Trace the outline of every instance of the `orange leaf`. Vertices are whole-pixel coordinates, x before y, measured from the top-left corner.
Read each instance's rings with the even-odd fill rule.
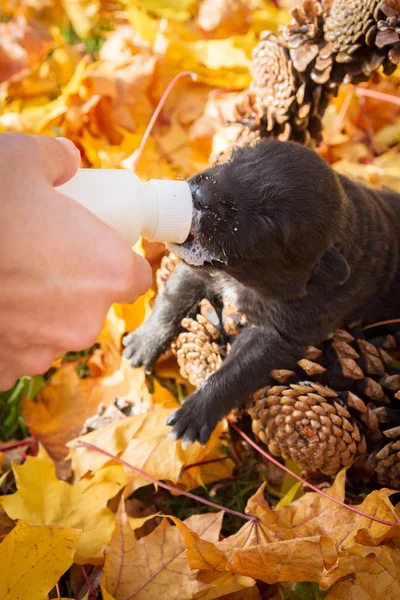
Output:
[[[219,437],[225,425],[223,423],[218,426],[204,448],[198,443],[193,444],[188,448],[183,450],[180,442],[176,442],[169,439],[170,427],[166,426],[166,422],[171,412],[171,408],[165,408],[157,407],[155,410],[127,418],[85,435],[69,443],[74,471],[80,477],[84,476],[88,471],[95,472],[110,460],[107,456],[84,447],[79,447],[80,440],[94,445],[126,461],[156,479],[182,483],[196,488],[200,484],[194,477],[201,478],[202,474],[201,465],[197,467],[200,471],[182,477],[182,470],[186,466],[201,462],[210,455],[222,458],[224,454],[224,449]],[[126,495],[144,485],[148,485],[148,480],[128,469],[126,473],[128,481]],[[221,472],[230,474],[233,467],[232,461],[228,460],[220,470],[215,469],[214,474],[219,479]],[[174,410],[178,406],[175,402]]]
[[[117,512],[116,525],[112,539],[106,551],[104,570],[103,586],[115,600],[140,599],[158,599],[161,595],[171,598],[188,599],[194,597],[194,591],[200,588],[202,592],[201,598],[218,598],[219,594],[205,595],[204,590],[210,589],[210,584],[199,586],[191,573],[185,554],[186,548],[178,529],[169,524],[167,518],[149,535],[138,541],[129,525],[123,503],[121,503]],[[219,536],[223,512],[190,516],[185,522],[191,529],[207,541],[216,541]],[[245,587],[237,584],[226,592]]]
[[[54,43],[52,36],[46,30],[41,24],[33,20],[27,21],[24,17],[20,16],[14,18],[7,23],[0,23],[0,82],[5,81],[26,68],[32,66],[36,63],[50,50]]]

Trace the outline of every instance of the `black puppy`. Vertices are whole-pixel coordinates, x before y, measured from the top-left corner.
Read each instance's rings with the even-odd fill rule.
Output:
[[[318,344],[338,326],[348,321],[399,317],[400,277],[399,243],[400,237],[400,195],[390,191],[374,191],[337,174],[314,152],[290,142],[266,141],[253,146],[236,150],[229,162],[200,173],[189,180],[194,201],[194,212],[191,234],[185,243],[172,248],[183,260],[170,279],[162,296],[158,298],[151,316],[145,324],[125,338],[125,356],[130,358],[134,367],[143,365],[149,370],[178,333],[181,320],[202,297],[227,296],[252,324],[238,336],[221,368],[190,396],[168,422],[173,428],[173,435],[186,445],[196,440],[204,445],[220,419],[245,402],[250,394],[270,383],[270,370],[294,367],[309,344]]]

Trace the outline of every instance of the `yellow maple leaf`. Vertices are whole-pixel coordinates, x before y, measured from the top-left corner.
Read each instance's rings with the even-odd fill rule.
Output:
[[[80,445],[81,441],[91,444],[121,458],[157,480],[166,480],[193,487],[203,484],[203,477],[207,482],[222,478],[221,474],[230,476],[234,464],[229,459],[213,466],[205,464],[203,468],[201,463],[206,461],[210,455],[216,458],[225,458],[224,448],[219,437],[227,424],[220,423],[204,448],[198,443],[193,444],[188,448],[183,450],[180,442],[169,440],[170,427],[165,425],[172,408],[158,407],[150,412],[130,417],[87,434],[68,443],[74,471],[78,476],[83,476],[88,472],[95,472],[109,461],[109,457]],[[127,482],[126,494],[150,482],[147,479],[126,468]],[[196,464],[192,472],[189,468],[183,477],[182,469]],[[179,405],[175,402],[175,409]]]
[[[121,466],[115,465],[103,468],[96,473],[93,478],[86,478],[73,485],[67,483],[56,478],[54,464],[42,446],[37,457],[29,457],[22,466],[12,466],[18,491],[13,494],[0,497],[0,503],[10,518],[22,520],[31,525],[56,525],[84,530],[79,540],[74,559],[79,564],[102,564],[104,549],[110,538],[113,530],[114,515],[107,507],[107,502],[117,494],[125,485],[125,476]]]
[[[0,600],[9,600],[25,599],[34,600],[44,600],[65,571],[72,565],[74,555],[81,532],[75,529],[52,526],[35,526],[20,522],[3,541],[0,546]]]

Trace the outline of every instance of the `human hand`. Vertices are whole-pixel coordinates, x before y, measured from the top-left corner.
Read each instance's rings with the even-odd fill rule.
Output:
[[[0,135],[0,222],[1,226],[0,247],[0,390],[9,389],[18,377],[43,373],[59,355],[67,350],[80,350],[90,347],[96,340],[107,312],[113,302],[131,303],[151,286],[151,269],[146,260],[134,253],[129,245],[115,232],[82,206],[57,191],[53,186],[63,184],[75,174],[80,162],[79,151],[66,139],[56,140],[48,137],[9,133]]]

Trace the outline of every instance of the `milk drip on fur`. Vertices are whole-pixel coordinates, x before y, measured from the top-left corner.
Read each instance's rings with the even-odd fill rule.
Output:
[[[189,235],[192,219],[192,197],[187,181],[159,180],[153,179],[143,185],[132,171],[112,169],[79,169],[76,175],[68,182],[58,187],[57,190],[84,206],[105,223],[122,235],[130,245],[134,245],[141,235],[151,241],[183,243]]]

